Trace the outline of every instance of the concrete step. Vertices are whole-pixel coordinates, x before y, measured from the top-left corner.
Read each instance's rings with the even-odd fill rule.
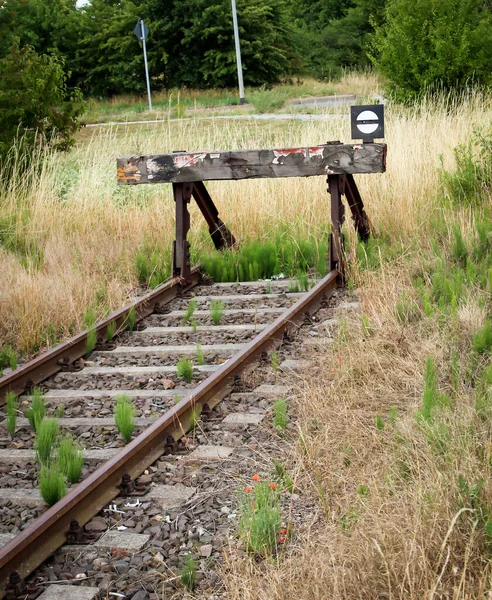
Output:
[[[117,347],[113,350],[107,351],[95,351],[92,356],[117,356],[130,354],[134,356],[145,355],[168,355],[172,354],[187,355],[197,355],[197,345],[169,346],[158,345],[148,346],[126,346],[122,345]],[[242,349],[246,344],[237,344],[232,343],[224,344],[200,345],[201,350],[204,355],[211,353],[216,353],[230,355]]]

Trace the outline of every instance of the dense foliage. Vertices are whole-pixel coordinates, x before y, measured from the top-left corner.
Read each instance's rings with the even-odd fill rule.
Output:
[[[6,57],[0,60],[0,166],[5,158],[15,139],[19,138],[18,148],[26,153],[36,140],[52,144],[56,149],[67,150],[73,143],[73,134],[78,126],[78,119],[83,109],[80,92],[76,91],[68,91],[65,83],[66,77],[61,63],[55,56],[39,55],[29,46],[20,49],[15,42]]]
[[[143,18],[150,29],[147,47],[153,89],[188,86],[196,88],[236,86],[237,80],[231,5],[231,0],[93,0],[78,8],[75,0],[0,0],[0,58],[7,55],[15,39],[21,47],[29,45],[38,53],[63,57],[72,84],[90,96],[110,96],[123,93],[143,93],[145,86],[141,46],[133,32],[138,17]],[[385,0],[303,0],[293,3],[283,0],[237,0],[237,7],[245,84],[250,85],[269,85],[292,75],[310,74],[321,77],[332,75],[345,66],[361,66],[369,63],[365,51],[367,35],[373,31],[373,22],[381,22]]]
[[[385,24],[376,28],[372,49],[374,65],[390,80],[390,89],[396,99],[402,101],[410,101],[423,92],[439,89],[450,90],[461,89],[471,84],[491,85],[492,81],[491,63],[492,49],[492,3],[481,0],[399,0],[391,0],[387,7]]]
[[[320,78],[335,77],[345,67],[363,67],[373,63],[389,80],[397,98],[410,99],[423,90],[436,85],[446,88],[462,87],[470,82],[490,83],[489,59],[492,49],[492,0],[296,0],[237,0],[237,7],[245,83],[253,86],[270,85],[293,75],[313,75]],[[145,83],[141,46],[133,31],[139,17],[144,19],[150,30],[147,46],[153,90],[176,87],[206,88],[235,86],[237,81],[231,5],[231,0],[91,0],[78,7],[76,0],[0,0],[0,59],[6,57],[16,40],[21,48],[28,46],[40,55],[49,55],[63,60],[71,86],[77,86],[88,96],[105,97],[125,93],[144,93]]]

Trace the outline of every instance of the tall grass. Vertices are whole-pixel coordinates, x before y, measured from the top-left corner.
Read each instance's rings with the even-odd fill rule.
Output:
[[[276,598],[404,599],[441,598],[480,600],[490,592],[492,524],[492,484],[490,479],[492,350],[491,305],[492,259],[491,178],[483,180],[481,146],[471,124],[478,111],[490,114],[490,100],[471,95],[452,104],[448,97],[426,102],[408,112],[393,107],[390,136],[401,159],[407,153],[397,131],[412,122],[423,136],[419,142],[412,136],[414,158],[407,156],[418,172],[391,165],[369,211],[381,220],[375,221],[382,234],[363,249],[348,228],[351,257],[348,273],[358,288],[365,319],[353,314],[339,319],[337,343],[309,352],[313,365],[320,365],[299,375],[301,383],[290,403],[299,440],[281,457],[290,472],[297,472],[296,490],[307,499],[317,498],[316,508],[303,514],[303,522],[322,514],[275,563],[245,560],[232,547],[222,578],[229,598],[245,600]],[[463,117],[459,137],[441,128],[444,109],[450,118]],[[472,141],[471,165],[455,159],[454,147]],[[464,176],[472,196],[450,182],[461,182]],[[426,122],[432,133],[419,128]]]
[[[173,233],[174,204],[170,186],[116,186],[114,157],[138,153],[169,152],[175,150],[283,147],[309,145],[335,139],[350,140],[349,118],[324,122],[321,135],[318,121],[242,122],[219,120],[167,122],[153,125],[109,127],[81,130],[77,146],[65,155],[38,151],[37,168],[23,175],[16,171],[0,190],[0,239],[16,239],[15,243],[0,243],[3,285],[1,292],[0,347],[9,345],[21,353],[32,353],[80,330],[87,307],[92,306],[97,320],[124,304],[139,280],[153,285],[162,279],[161,262],[154,263],[153,252],[162,252],[170,258]],[[490,122],[490,100],[471,94],[455,103],[424,103],[417,111],[387,106],[388,173],[356,178],[369,215],[378,232],[403,242],[429,226],[436,209],[426,200],[443,185],[439,177],[439,167],[448,171],[454,166],[454,147],[473,138],[473,126]],[[323,257],[330,220],[329,201],[324,178],[256,180],[206,183],[223,219],[238,239],[276,244],[280,234],[283,247],[296,248],[296,241],[311,241]],[[192,226],[190,238],[194,258],[210,255],[213,249],[205,224],[195,205],[191,205]],[[228,275],[238,279],[237,255],[226,258]],[[245,279],[256,261],[247,260],[242,267]],[[347,226],[349,241],[353,243],[351,228]]]

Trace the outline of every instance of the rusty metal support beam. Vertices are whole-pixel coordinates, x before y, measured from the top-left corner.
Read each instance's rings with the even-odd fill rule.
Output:
[[[191,199],[194,184],[186,183],[173,183],[173,191],[175,204],[176,226],[176,237],[173,243],[173,276],[180,278],[185,282],[191,281],[190,248],[190,244],[187,240],[187,236],[190,228],[190,216],[188,206]]]
[[[353,175],[348,174],[344,176],[344,193],[351,211],[355,229],[362,241],[367,241],[371,234],[371,228],[369,220],[364,208],[363,202],[355,181]]]
[[[250,342],[237,354],[221,366],[179,403],[167,412],[113,457],[74,488],[61,500],[50,508],[16,537],[0,549],[0,597],[3,597],[10,573],[17,570],[23,579],[65,542],[65,533],[69,530],[71,521],[76,519],[82,527],[119,493],[119,485],[124,474],[128,474],[134,479],[139,475],[163,453],[170,439],[177,440],[189,429],[193,411],[205,407],[212,408],[232,387],[236,376],[262,353],[280,344],[285,333],[294,328],[319,307],[335,291],[338,272],[333,270],[303,297]]]
[[[192,194],[207,223],[211,237],[216,249],[220,250],[226,247],[232,247],[235,243],[235,239],[233,235],[228,229],[218,215],[218,210],[206,188],[203,181],[194,182]]]
[[[27,387],[36,385],[70,365],[85,355],[87,351],[86,346],[89,330],[86,330],[71,338],[22,365],[12,372],[0,378],[0,405],[4,405],[6,393],[11,391],[17,394],[23,393]],[[169,301],[178,295],[197,284],[200,278],[199,266],[192,268],[190,284],[183,288],[181,279],[174,278],[134,301],[126,307],[112,313],[107,317],[94,325],[98,340],[107,340],[107,329],[109,324],[116,324],[116,334],[128,327],[130,311],[134,313],[136,322],[148,316],[155,310],[155,306]]]
[[[327,179],[328,187],[328,191],[331,197],[331,215],[332,229],[329,238],[329,264],[330,270],[337,270],[339,273],[338,284],[343,286],[344,280],[344,266],[343,243],[343,236],[341,230],[345,217],[345,212],[341,197],[343,189],[343,180],[341,175],[329,175]]]

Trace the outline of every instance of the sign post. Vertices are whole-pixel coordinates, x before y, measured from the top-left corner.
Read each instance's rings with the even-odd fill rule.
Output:
[[[149,33],[149,28],[145,25],[143,20],[139,18],[136,26],[134,32],[137,38],[141,41],[143,46],[144,62],[146,78],[147,89],[148,95],[149,111],[152,111],[152,104],[150,86],[147,57],[146,48],[146,39]]]
[[[238,79],[240,100],[241,105],[245,104],[244,86],[243,83],[242,66],[238,26],[236,6],[235,0],[231,0],[232,4],[233,25],[234,31],[235,44],[236,56],[238,75]]]

